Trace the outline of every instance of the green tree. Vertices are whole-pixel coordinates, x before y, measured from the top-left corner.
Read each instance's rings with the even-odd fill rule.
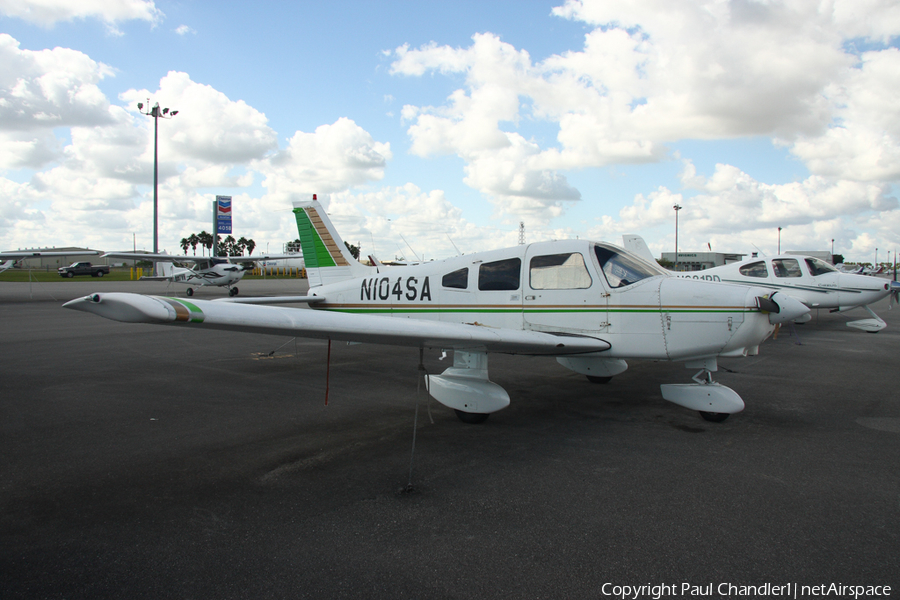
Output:
[[[187,254],[187,250],[190,244],[189,239],[187,238],[182,238],[179,243],[185,255]]]
[[[193,233],[187,238],[189,243],[193,250],[193,255],[196,256],[196,250],[199,243],[199,236]]]
[[[352,245],[348,243],[345,240],[345,245],[348,249],[354,258],[358,260],[360,252],[360,247],[357,245]]]
[[[205,231],[201,231],[198,235],[198,239],[201,246],[207,250],[211,251],[213,244],[213,238],[211,234]]]

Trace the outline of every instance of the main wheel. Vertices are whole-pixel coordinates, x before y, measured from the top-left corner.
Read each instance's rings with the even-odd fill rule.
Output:
[[[489,413],[472,413],[461,411],[457,409],[454,409],[457,416],[462,422],[469,424],[479,424],[485,422],[491,414]]]
[[[589,382],[599,384],[605,384],[610,382],[613,376],[599,376],[585,375]]]
[[[711,412],[699,411],[700,414],[706,421],[719,423],[724,421],[729,417],[730,413],[719,413]]]
[[[193,288],[188,287],[186,292],[187,296],[191,297],[192,295],[193,297],[194,292]]]
[[[229,297],[232,297],[238,294],[238,289],[236,288],[230,288],[228,292]]]

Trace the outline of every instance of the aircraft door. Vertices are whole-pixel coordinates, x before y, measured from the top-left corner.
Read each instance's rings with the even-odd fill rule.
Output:
[[[586,243],[574,241],[570,244],[556,242],[551,245],[537,244],[529,246],[525,257],[523,289],[523,312],[526,329],[539,331],[576,333],[595,332],[604,332],[608,326],[608,294],[593,267]]]

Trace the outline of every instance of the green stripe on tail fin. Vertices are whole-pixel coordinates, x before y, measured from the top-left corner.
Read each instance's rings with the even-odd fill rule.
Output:
[[[346,279],[365,276],[375,269],[361,264],[352,256],[314,194],[312,202],[295,202],[293,211],[296,218],[300,242],[311,288]]]

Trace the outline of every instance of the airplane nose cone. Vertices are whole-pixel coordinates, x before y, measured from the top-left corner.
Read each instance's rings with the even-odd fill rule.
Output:
[[[810,309],[799,301],[780,292],[776,292],[768,297],[758,297],[758,305],[761,310],[769,313],[769,322],[774,325],[792,321],[808,313]]]

